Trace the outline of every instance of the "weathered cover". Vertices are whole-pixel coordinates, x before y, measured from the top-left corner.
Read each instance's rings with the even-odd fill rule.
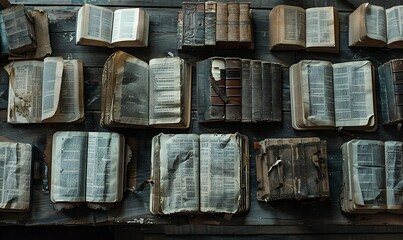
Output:
[[[225,58],[226,64],[226,80],[225,84],[226,88],[226,95],[228,98],[228,102],[226,105],[225,116],[226,114],[226,121],[241,121],[242,117],[242,83],[241,62],[241,58]]]

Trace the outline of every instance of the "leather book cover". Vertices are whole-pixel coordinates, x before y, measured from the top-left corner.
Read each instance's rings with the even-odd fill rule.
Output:
[[[207,46],[215,46],[216,44],[216,11],[217,3],[215,2],[205,2],[205,40],[204,44]]]
[[[252,88],[251,86],[252,92],[252,122],[255,122],[262,121],[263,114],[262,113],[262,64],[260,60],[251,60],[251,76]]]
[[[240,38],[240,14],[239,3],[230,2],[229,4],[228,2],[228,47],[231,48],[235,48],[238,46]]]
[[[228,40],[228,4],[226,3],[221,2],[217,2],[217,6],[216,11],[217,9],[216,16],[216,45],[219,47],[225,47],[226,43]]]
[[[273,117],[273,103],[272,84],[272,78],[271,80],[272,72],[271,63],[264,61],[262,61],[262,112],[262,121],[272,121]]]
[[[251,60],[249,59],[242,59],[242,118],[241,122],[251,122],[252,120],[252,95],[251,68]]]
[[[281,122],[282,120],[282,71],[281,66],[280,64],[272,63],[271,66],[271,73],[272,93],[272,121],[276,121]]]
[[[228,103],[226,105],[225,116],[226,114],[226,121],[241,121],[242,115],[242,83],[241,62],[241,58],[225,58],[226,64],[226,83],[225,81],[226,89],[226,95],[228,99]]]

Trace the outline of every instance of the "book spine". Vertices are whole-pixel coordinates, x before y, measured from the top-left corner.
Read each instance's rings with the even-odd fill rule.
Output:
[[[271,78],[270,80],[272,84],[272,112],[273,112],[272,116],[272,120],[280,122],[282,119],[282,72],[281,65],[279,64],[272,63],[271,66]]]
[[[195,45],[198,46],[204,46],[205,40],[205,27],[204,23],[205,17],[205,4],[203,3],[198,3],[196,4],[195,21],[195,29],[194,27],[195,34],[194,32],[195,38]]]
[[[250,15],[251,15],[250,8],[250,3],[239,3],[239,13],[240,11],[239,20],[239,41],[242,43],[248,43],[252,42],[252,34],[251,28],[252,30],[252,25]]]
[[[252,87],[251,76],[251,60],[247,59],[242,59],[242,122],[251,122],[252,120],[252,90],[251,85]]]
[[[228,40],[228,7],[227,3],[217,2],[216,7],[216,34],[216,45],[221,46],[225,46],[225,44]]]
[[[226,95],[228,99],[228,104],[227,102],[225,113],[226,111],[226,121],[240,121],[242,117],[242,86],[241,63],[241,58],[226,58]]]
[[[271,63],[263,61],[262,64],[262,96],[262,121],[272,121],[273,117],[273,107],[272,82],[271,75],[272,77],[272,70]]]
[[[217,5],[216,2],[206,2],[205,5],[205,21],[204,25],[205,29],[205,37],[204,44],[210,46],[215,46],[216,44],[216,9]]]
[[[401,122],[403,121],[403,60],[398,59],[400,60],[394,60],[393,63],[393,87],[394,95],[391,96],[394,97],[394,106],[393,106],[395,113],[396,119],[394,120]]]
[[[232,3],[228,3],[228,40],[230,47],[231,48],[236,47],[239,42],[240,38],[240,14],[239,3],[230,2]]]
[[[177,26],[177,48],[178,50],[182,50],[183,40],[183,11],[181,10],[179,10],[177,14],[178,19]]]
[[[262,64],[260,60],[251,60],[251,67],[252,97],[252,122],[255,122],[262,121]]]
[[[183,47],[194,47],[196,38],[195,32],[196,24],[196,3],[189,2],[185,2],[182,6],[183,16]]]
[[[294,181],[294,191],[295,197],[297,200],[304,199],[308,195],[307,180],[306,160],[305,151],[305,144],[296,144],[292,146],[294,154],[292,160],[292,165]]]

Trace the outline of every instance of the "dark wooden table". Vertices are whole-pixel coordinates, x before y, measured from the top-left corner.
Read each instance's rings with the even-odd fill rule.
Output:
[[[149,47],[145,48],[125,48],[121,49],[145,61],[171,53],[187,60],[195,66],[196,62],[212,56],[231,56],[283,63],[283,122],[268,124],[200,124],[194,119],[190,128],[185,130],[159,130],[117,129],[113,131],[122,133],[137,149],[137,179],[138,183],[149,178],[150,172],[150,156],[151,138],[160,132],[189,133],[240,132],[249,136],[251,144],[251,207],[248,213],[234,216],[229,219],[223,215],[159,216],[152,216],[148,210],[149,200],[149,187],[142,192],[126,192],[123,201],[109,211],[90,210],[84,207],[64,212],[55,211],[49,197],[49,193],[43,190],[41,181],[35,180],[32,210],[28,213],[0,213],[0,224],[35,225],[112,225],[139,226],[146,232],[158,232],[183,234],[190,233],[206,234],[219,233],[241,234],[328,233],[398,233],[403,231],[403,216],[397,214],[357,215],[346,215],[341,212],[339,202],[342,171],[340,145],[353,138],[388,140],[402,140],[402,133],[397,131],[395,127],[380,126],[374,133],[357,132],[346,134],[335,131],[294,131],[291,125],[288,67],[302,59],[319,59],[340,62],[369,58],[376,67],[391,59],[403,57],[403,50],[348,48],[348,16],[361,1],[357,1],[353,4],[346,1],[316,0],[252,1],[255,47],[254,51],[244,50],[236,51],[232,50],[200,51],[184,53],[176,51],[176,34],[177,12],[181,7],[181,1],[177,0],[95,0],[91,1],[75,0],[16,0],[12,3],[23,3],[30,8],[39,8],[48,12],[50,23],[50,35],[53,52],[52,56],[61,56],[67,59],[81,59],[84,64],[86,121],[79,124],[56,124],[10,125],[6,121],[8,90],[8,77],[2,67],[0,72],[0,135],[18,141],[31,143],[37,147],[35,161],[38,166],[44,159],[43,154],[47,141],[56,130],[109,131],[100,127],[101,70],[106,58],[117,49],[75,45],[76,11],[85,2],[116,8],[129,7],[144,7],[150,15]],[[270,204],[258,202],[255,197],[257,188],[254,157],[257,152],[252,149],[252,142],[266,138],[293,137],[306,137],[317,136],[327,141],[331,196],[329,200],[313,204],[301,204],[295,201],[287,201]],[[339,54],[310,53],[303,51],[284,51],[270,52],[268,48],[268,12],[277,4],[294,4],[305,8],[309,7],[333,5],[338,9],[340,16],[340,41],[341,49]],[[403,1],[385,1],[370,1],[386,8]],[[196,116],[195,100],[196,92],[193,87],[193,116]],[[8,62],[3,58],[0,63],[3,67]],[[379,90],[377,103],[379,107]]]

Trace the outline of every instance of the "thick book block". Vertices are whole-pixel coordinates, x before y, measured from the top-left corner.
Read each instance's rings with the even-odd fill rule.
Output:
[[[380,86],[381,88],[381,104],[382,120],[384,124],[398,124],[403,122],[403,59],[393,59],[380,66],[378,69]]]
[[[329,197],[329,179],[327,163],[327,153],[326,142],[322,141],[318,138],[286,138],[284,139],[265,139],[259,143],[260,150],[260,154],[256,156],[257,179],[258,185],[257,199],[260,201],[270,201],[286,199],[295,199],[299,200],[314,199],[320,199]]]
[[[203,134],[199,135],[193,134],[161,134],[152,138],[151,157],[151,179],[153,183],[150,194],[150,213],[158,215],[207,213],[221,213],[234,214],[248,211],[250,206],[249,161],[249,146],[247,137],[238,133],[232,134]]]

